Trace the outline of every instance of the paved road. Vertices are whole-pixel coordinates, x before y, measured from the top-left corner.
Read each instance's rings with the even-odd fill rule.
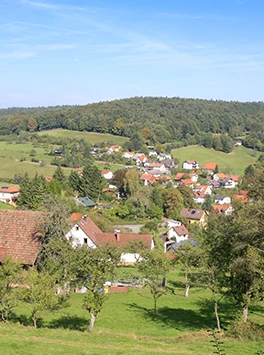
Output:
[[[128,225],[115,225],[114,228],[117,229],[128,228],[132,230],[134,234],[135,233],[139,233],[140,229],[143,225],[144,224],[132,225],[126,224]]]

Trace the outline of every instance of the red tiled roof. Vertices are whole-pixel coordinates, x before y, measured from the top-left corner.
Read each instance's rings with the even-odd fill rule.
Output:
[[[177,173],[175,177],[175,181],[177,181],[181,180],[184,174],[182,173]]]
[[[231,175],[231,179],[236,182],[238,182],[240,180],[240,176],[238,175]]]
[[[109,170],[103,170],[100,172],[104,175],[108,174],[108,173],[112,171]]]
[[[82,213],[73,213],[69,218],[70,221],[72,222],[76,222],[80,220],[83,215]]]
[[[248,201],[248,195],[242,195],[238,193],[239,194],[234,195],[235,198],[245,203],[249,202]]]
[[[141,180],[145,180],[149,182],[149,183],[153,183],[157,181],[156,180],[154,176],[150,174],[145,173],[143,174],[142,174],[140,178]]]
[[[193,185],[194,183],[192,180],[188,179],[182,179],[181,182],[185,185]]]
[[[152,240],[152,236],[148,235],[133,234],[123,233],[118,233],[119,235],[119,241],[117,241],[117,238],[114,233],[104,233],[100,232],[102,233],[95,233],[91,239],[92,239],[94,243],[98,246],[107,245],[107,244],[112,245],[125,246],[129,246],[132,241],[142,241],[149,249],[151,246]]]
[[[94,234],[97,233],[102,233],[102,232],[98,226],[92,221],[90,217],[85,217],[84,215],[82,219],[77,223],[80,228],[93,240],[94,240]]]
[[[21,189],[17,186],[1,186],[0,188],[0,192],[3,193],[18,193],[20,190]]]
[[[225,204],[219,205],[212,205],[212,207],[214,211],[214,212],[218,212],[221,213],[225,212],[230,208],[231,204],[223,203]]]
[[[144,155],[140,156],[137,158],[142,161],[147,160],[148,160],[148,157]]]
[[[26,265],[34,265],[40,248],[41,240],[41,235],[40,230],[43,219],[43,214],[39,212],[10,210],[0,210],[0,261],[1,263],[5,255],[10,255],[15,260],[17,260]]]
[[[201,219],[205,212],[205,211],[201,209],[197,209],[183,208],[180,213],[181,216],[188,219],[199,220]]]
[[[179,236],[185,235],[190,233],[188,232],[187,228],[183,225],[179,226],[174,226],[173,228],[178,235]]]
[[[204,169],[211,170],[215,170],[217,165],[216,163],[208,162],[204,165]]]

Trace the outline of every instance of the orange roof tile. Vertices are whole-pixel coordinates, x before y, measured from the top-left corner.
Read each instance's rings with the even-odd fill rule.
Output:
[[[21,189],[17,186],[13,186],[14,185],[10,186],[1,186],[0,188],[0,192],[3,193],[18,193],[20,190]]]
[[[216,163],[208,162],[204,165],[204,169],[211,170],[215,170],[217,165]]]
[[[17,260],[26,265],[34,265],[40,248],[41,240],[41,224],[43,221],[43,213],[30,211],[6,210],[0,210],[0,263],[6,255],[10,255],[15,260]]]

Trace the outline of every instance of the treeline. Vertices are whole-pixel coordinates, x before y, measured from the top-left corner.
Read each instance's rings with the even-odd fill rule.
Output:
[[[231,138],[242,137],[245,146],[264,151],[264,132],[263,128],[264,112],[264,102],[233,102],[206,100],[173,98],[151,97],[136,97],[127,99],[96,103],[83,106],[71,106],[40,108],[17,108],[0,110],[0,135],[19,134],[20,131],[26,131],[35,132],[57,128],[93,132],[108,133],[137,139],[144,144],[151,144],[177,142],[179,146],[190,144],[213,145],[212,141],[216,135],[226,136]]]

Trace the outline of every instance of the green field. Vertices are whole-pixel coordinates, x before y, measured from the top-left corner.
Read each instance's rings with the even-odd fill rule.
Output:
[[[94,145],[102,143],[120,145],[124,144],[125,142],[129,140],[129,138],[122,137],[109,134],[96,133],[92,132],[82,132],[69,130],[59,129],[56,129],[52,130],[42,131],[37,134],[41,135],[45,135],[46,134],[55,137],[67,138],[76,139],[83,139],[92,145]]]
[[[201,169],[206,162],[215,162],[219,167],[220,173],[226,169],[230,169],[232,173],[237,174],[243,175],[245,168],[249,165],[255,163],[258,157],[262,153],[256,152],[242,146],[238,147],[234,147],[233,152],[228,154],[199,146],[189,146],[184,148],[174,149],[172,152],[173,156],[179,159],[181,165],[185,160],[197,160]]]
[[[84,295],[75,294],[71,297],[69,307],[53,313],[46,313],[39,323],[39,329],[35,329],[31,326],[25,327],[32,324],[26,305],[16,310],[10,320],[10,324],[0,324],[0,354],[16,355],[61,354],[69,355],[78,354],[82,355],[87,354],[142,354],[211,355],[215,351],[207,330],[215,327],[215,320],[209,291],[201,287],[195,287],[191,288],[189,299],[184,298],[183,275],[178,276],[172,271],[168,276],[168,285],[175,292],[169,292],[158,300],[158,315],[153,317],[152,308],[152,299],[148,291],[140,289],[130,289],[127,294],[111,294],[106,302],[96,323],[93,334],[85,332],[89,321],[88,312],[82,309],[81,305]],[[240,341],[230,338],[227,330],[221,339],[226,355],[253,355],[259,350],[264,350],[264,342],[256,339]],[[234,318],[234,308],[231,303],[223,301],[220,306],[220,313],[223,327],[228,329],[230,321]],[[264,322],[262,315],[264,306],[260,305],[250,310],[250,318],[263,326]],[[132,267],[127,270],[134,272]]]

